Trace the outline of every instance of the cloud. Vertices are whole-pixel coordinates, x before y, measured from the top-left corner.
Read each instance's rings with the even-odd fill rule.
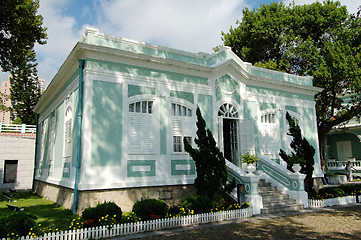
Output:
[[[231,25],[234,25],[237,19],[241,19],[242,14],[242,10],[246,5],[244,0],[226,0],[222,1],[214,0],[189,0],[175,1],[153,0],[116,0],[114,1],[105,1],[100,4],[103,17],[102,22],[99,22],[98,27],[103,31],[120,36],[133,39],[167,46],[179,49],[196,52],[202,51],[211,52],[213,47],[221,44],[221,31],[228,31]]]
[[[45,0],[47,1],[40,1],[40,6],[38,12],[40,14],[44,17],[44,21],[43,25],[47,28],[48,39],[46,45],[37,45],[35,49],[37,53],[38,63],[38,76],[46,80],[46,85],[50,82],[74,46],[81,36],[81,32],[75,30],[78,28],[76,19],[72,16],[68,16],[61,10],[66,8],[68,1]]]

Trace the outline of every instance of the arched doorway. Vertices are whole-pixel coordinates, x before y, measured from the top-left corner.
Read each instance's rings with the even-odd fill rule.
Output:
[[[218,114],[218,128],[219,146],[224,155],[225,158],[230,161],[237,165],[239,164],[239,138],[238,134],[239,124],[239,114],[237,110],[231,103],[226,103],[219,107]]]

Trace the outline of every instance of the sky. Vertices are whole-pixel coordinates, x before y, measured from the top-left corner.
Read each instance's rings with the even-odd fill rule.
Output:
[[[228,32],[231,26],[237,26],[236,21],[241,20],[243,9],[247,7],[251,10],[259,8],[261,4],[268,4],[272,2],[282,2],[287,5],[293,2],[292,0],[163,0],[40,0],[40,6],[37,12],[45,18],[43,24],[47,29],[48,39],[46,45],[36,45],[38,67],[38,77],[45,79],[46,85],[48,85],[76,43],[82,37],[84,30],[87,26],[94,27],[103,33],[144,42],[191,52],[204,52],[211,53],[214,47],[222,44],[221,31]],[[361,0],[340,0],[341,4],[347,6],[349,13],[356,13],[357,9],[361,4]],[[310,4],[316,0],[294,0],[295,5]],[[0,80],[6,80],[9,74],[0,72]]]

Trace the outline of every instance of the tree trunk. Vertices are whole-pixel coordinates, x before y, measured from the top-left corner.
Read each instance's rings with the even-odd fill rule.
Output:
[[[319,129],[318,133],[319,141],[319,149],[320,153],[321,167],[322,171],[327,172],[328,172],[328,170],[326,158],[327,135],[329,131],[323,131]]]

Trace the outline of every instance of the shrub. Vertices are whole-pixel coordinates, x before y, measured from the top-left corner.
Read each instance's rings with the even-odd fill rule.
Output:
[[[141,200],[136,202],[133,207],[132,211],[136,214],[136,216],[142,220],[151,220],[155,219],[164,218],[166,217],[168,211],[168,207],[166,203],[164,201],[155,199],[143,199]]]
[[[36,224],[36,220],[37,218],[35,215],[23,212],[15,212],[13,213],[0,219],[1,228],[0,233],[0,238],[14,238],[17,236],[25,236],[29,234],[30,229],[34,228]]]
[[[120,222],[122,218],[122,211],[120,207],[118,206],[113,202],[104,202],[103,204],[99,204],[95,207],[89,207],[84,210],[82,214],[82,217],[86,220],[94,220],[90,222],[92,223],[96,226],[101,225],[100,221],[99,220],[107,216],[109,216],[112,218],[116,219],[116,221]]]
[[[210,212],[212,208],[213,208],[215,204],[211,201],[209,197],[205,195],[198,195],[192,196],[192,195],[187,198],[181,203],[181,207],[182,207],[188,212],[191,210],[195,211],[194,212],[194,214],[205,213]]]
[[[344,191],[341,188],[337,187],[326,187],[328,188],[323,188],[319,190],[319,195],[323,198],[332,198],[341,197],[346,195]]]

